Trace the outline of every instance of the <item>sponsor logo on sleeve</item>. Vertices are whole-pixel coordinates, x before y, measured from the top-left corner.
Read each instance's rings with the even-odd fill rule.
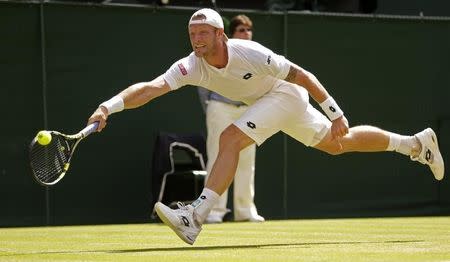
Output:
[[[178,67],[180,70],[182,74],[183,75],[187,75],[188,72],[187,71],[182,63],[180,63],[179,62]]]

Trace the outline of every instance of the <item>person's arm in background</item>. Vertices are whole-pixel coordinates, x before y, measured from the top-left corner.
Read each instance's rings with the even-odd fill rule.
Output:
[[[202,87],[197,87],[198,94],[201,105],[204,113],[206,113],[207,101],[209,100],[210,92],[212,92]]]

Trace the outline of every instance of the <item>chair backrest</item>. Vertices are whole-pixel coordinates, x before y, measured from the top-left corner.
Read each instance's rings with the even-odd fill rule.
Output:
[[[163,179],[166,175],[181,171],[179,172],[194,170],[205,170],[206,166],[205,165],[207,160],[206,153],[206,140],[204,134],[194,133],[182,133],[184,134],[174,133],[160,132],[157,136],[155,143],[153,152],[151,180],[152,182],[152,206],[160,197],[160,195]]]
[[[205,160],[203,154],[200,150],[188,143],[178,142],[172,142],[169,146],[169,156],[173,172],[176,171],[201,170],[206,170]]]

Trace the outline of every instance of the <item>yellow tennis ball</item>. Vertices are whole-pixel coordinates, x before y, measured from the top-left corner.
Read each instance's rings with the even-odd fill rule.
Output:
[[[40,145],[47,145],[51,142],[52,138],[52,136],[50,132],[48,131],[39,131],[37,135],[37,140]]]

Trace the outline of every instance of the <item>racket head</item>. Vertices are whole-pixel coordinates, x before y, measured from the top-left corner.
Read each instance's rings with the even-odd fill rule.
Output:
[[[49,144],[45,145],[39,144],[36,137],[31,141],[29,148],[29,158],[33,176],[38,183],[44,186],[50,186],[55,184],[63,178],[69,168],[71,155],[72,154],[73,140],[55,131],[50,131],[52,138]]]

